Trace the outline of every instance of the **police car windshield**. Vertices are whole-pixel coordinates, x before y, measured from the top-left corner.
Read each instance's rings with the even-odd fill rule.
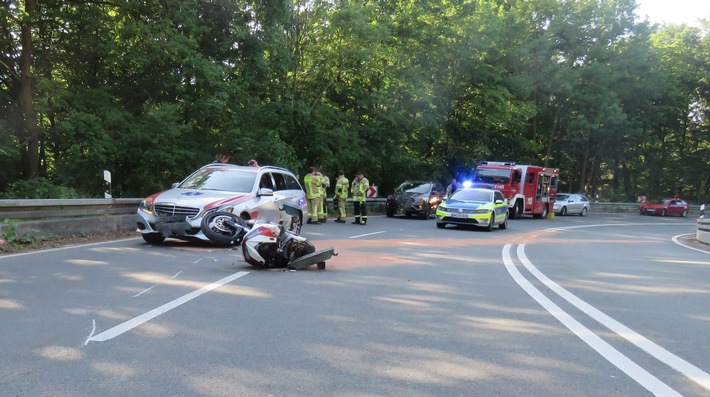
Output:
[[[256,177],[256,173],[224,169],[202,169],[193,174],[181,183],[178,187],[185,189],[213,190],[224,191],[229,191],[247,193],[252,191]]]
[[[454,200],[470,201],[489,202],[493,202],[493,192],[482,190],[458,190],[452,195],[451,199]]]

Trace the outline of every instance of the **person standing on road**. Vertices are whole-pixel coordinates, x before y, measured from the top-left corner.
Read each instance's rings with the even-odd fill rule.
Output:
[[[346,223],[346,202],[348,195],[349,181],[344,175],[344,171],[340,170],[338,173],[338,177],[336,181],[335,187],[335,191],[334,200],[337,205],[337,210],[338,216],[335,222],[338,223]]]
[[[458,187],[458,183],[456,178],[453,178],[450,184],[447,186],[445,196],[446,198],[450,198],[452,194],[456,191]]]
[[[330,186],[330,181],[328,177],[323,175],[322,173],[318,172],[319,177],[321,182],[320,187],[321,196],[320,201],[321,199],[320,207],[318,213],[318,219],[320,223],[327,223],[327,190]]]
[[[320,178],[318,175],[316,167],[309,167],[309,173],[304,178],[304,186],[306,193],[306,198],[308,202],[308,217],[307,224],[320,224],[318,217],[320,205],[320,194],[321,196],[320,187],[321,183]]]
[[[369,189],[369,181],[364,176],[362,172],[358,172],[355,179],[354,179],[351,187],[351,191],[353,195],[353,199],[355,220],[352,224],[366,225],[367,221],[367,217],[366,196]]]

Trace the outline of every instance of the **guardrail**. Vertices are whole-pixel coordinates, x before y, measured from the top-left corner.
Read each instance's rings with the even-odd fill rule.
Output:
[[[0,220],[7,219],[32,219],[108,215],[133,214],[142,200],[138,198],[112,199],[40,199],[18,200],[0,200]],[[638,210],[638,204],[632,203],[622,203],[590,202],[590,212],[634,212]],[[387,198],[370,198],[367,202],[373,211],[383,210]],[[691,213],[698,212],[698,206],[691,206]],[[332,199],[328,199],[328,203],[332,206]],[[352,205],[352,199],[348,199],[348,204]]]
[[[86,216],[105,215],[115,215],[133,213],[135,212],[142,199],[128,198],[126,199],[39,199],[17,200],[0,200],[0,220],[5,219],[31,219]]]
[[[11,227],[16,235],[24,235],[36,238],[42,238],[48,235],[59,235],[86,234],[101,231],[130,230],[136,227],[134,215],[142,199],[138,198],[112,199],[41,199],[19,200],[0,200],[0,235]],[[590,202],[590,213],[629,213],[638,211],[638,203],[622,203]],[[367,201],[368,209],[371,214],[381,214],[385,212],[385,206],[386,198],[372,198]],[[690,215],[699,214],[700,206],[691,206]],[[352,199],[348,199],[348,213],[352,213]],[[328,199],[329,211],[332,214],[332,199]]]

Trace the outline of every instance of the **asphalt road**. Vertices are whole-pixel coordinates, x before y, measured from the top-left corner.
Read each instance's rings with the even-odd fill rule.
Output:
[[[631,214],[591,214],[586,217],[567,216],[548,220],[521,219],[510,221],[508,230],[437,229],[434,220],[371,217],[367,226],[344,224],[305,225],[303,233],[319,248],[334,247],[339,255],[330,260],[325,271],[254,270],[242,261],[238,251],[175,241],[159,246],[147,246],[140,238],[0,257],[0,396],[631,396],[710,396],[710,362],[708,328],[710,321],[710,258],[707,252],[682,245],[682,236],[695,233],[695,219],[647,217]]]

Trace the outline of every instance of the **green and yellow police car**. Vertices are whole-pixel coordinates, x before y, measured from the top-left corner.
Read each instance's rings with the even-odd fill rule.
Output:
[[[508,224],[508,206],[504,197],[500,191],[491,189],[475,188],[463,188],[458,190],[448,199],[439,205],[436,212],[436,223],[438,228],[445,228],[447,224],[460,225],[469,225],[486,228],[490,232],[496,224],[501,229],[506,229]]]

